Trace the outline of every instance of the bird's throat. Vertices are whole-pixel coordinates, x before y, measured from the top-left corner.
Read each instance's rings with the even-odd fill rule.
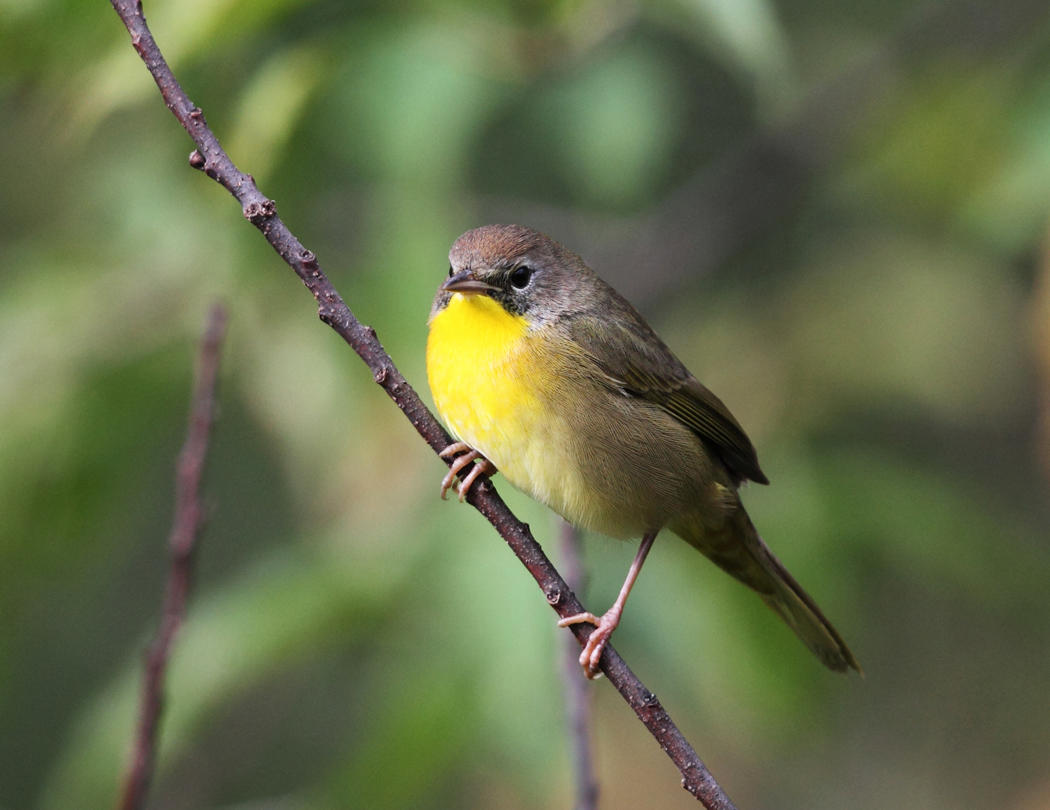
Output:
[[[445,308],[438,312],[431,321],[427,349],[428,379],[438,412],[456,436],[482,452],[500,456],[501,435],[520,421],[520,413],[529,411],[533,399],[521,353],[528,324],[524,317],[510,313],[488,296],[454,293]]]

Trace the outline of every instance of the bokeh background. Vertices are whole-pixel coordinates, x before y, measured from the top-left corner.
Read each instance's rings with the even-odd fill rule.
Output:
[[[570,245],[634,301],[693,370],[727,402],[752,435],[772,484],[744,494],[761,532],[836,623],[867,669],[866,680],[828,674],[760,602],[670,535],[656,544],[614,643],[663,702],[740,808],[1050,808],[1050,615],[1046,597],[1050,558],[1050,282],[1043,251],[1050,207],[1050,11],[1042,1],[731,0],[292,2],[288,0],[146,0],[158,43],[238,164],[252,174],[425,398],[425,319],[454,237],[483,222],[525,222]],[[317,320],[312,300],[220,187],[186,165],[191,143],[166,110],[109,4],[64,0],[0,2],[0,274],[0,808],[63,810],[112,806],[131,739],[142,652],[156,625],[164,584],[175,458],[184,433],[196,344],[211,301],[225,299],[232,313],[206,489],[210,518],[200,551],[198,583],[171,670],[152,809],[568,808],[573,796],[553,612],[501,540],[472,509],[436,498],[443,469],[349,349]],[[673,767],[605,682],[593,685],[594,745],[604,808],[695,808]],[[616,593],[634,545],[585,538],[586,604],[603,610]],[[557,559],[557,520],[497,480],[497,486]]]

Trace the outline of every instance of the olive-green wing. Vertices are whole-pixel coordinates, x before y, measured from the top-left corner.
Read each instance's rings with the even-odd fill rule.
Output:
[[[736,477],[766,484],[768,480],[759,467],[756,451],[747,435],[722,401],[695,378],[646,324],[632,311],[633,317],[613,317],[600,319],[584,318],[575,320],[570,328],[576,343],[600,369],[611,386],[625,395],[645,399],[658,405],[696,433]]]
[[[749,438],[721,400],[691,375],[679,387],[666,391],[651,388],[639,395],[656,402],[714,447],[719,456],[730,470],[741,477],[763,484],[770,483],[759,467],[756,452]]]

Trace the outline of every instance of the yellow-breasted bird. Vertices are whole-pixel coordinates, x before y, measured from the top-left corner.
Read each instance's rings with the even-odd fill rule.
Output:
[[[587,613],[561,620],[560,626],[586,621],[596,625],[579,659],[588,677],[595,677],[605,644],[621,618],[624,604],[658,531],[667,527],[760,595],[824,664],[836,671],[861,668],[837,631],[760,538],[739,499],[738,488],[746,479],[767,484],[750,439],[720,399],[695,379],[632,306],[584,264],[581,258],[541,233],[519,225],[489,225],[464,233],[451,247],[449,275],[440,286],[430,314],[427,365],[429,384],[439,413],[456,439],[441,455],[456,458],[441,485],[442,498],[470,464],[458,488],[461,501],[478,475],[501,471],[509,481],[578,527],[621,538],[643,537],[618,598],[601,618]]]

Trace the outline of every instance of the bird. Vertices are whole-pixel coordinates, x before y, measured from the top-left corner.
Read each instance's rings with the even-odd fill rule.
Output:
[[[586,612],[560,619],[559,627],[585,622],[594,625],[579,658],[587,678],[599,676],[602,652],[623,616],[624,606],[658,533],[666,529],[680,537],[761,597],[822,663],[835,672],[863,671],[842,637],[760,537],[739,498],[745,481],[768,484],[751,441],[722,400],[696,379],[636,310],[576,254],[544,234],[522,225],[487,225],[463,233],[450,247],[448,276],[441,283],[432,304],[426,350],[427,377],[436,408],[454,439],[439,455],[451,462],[440,489],[442,499],[453,488],[463,500],[479,476],[497,473],[578,528],[622,539],[642,538],[617,599],[602,616]]]

